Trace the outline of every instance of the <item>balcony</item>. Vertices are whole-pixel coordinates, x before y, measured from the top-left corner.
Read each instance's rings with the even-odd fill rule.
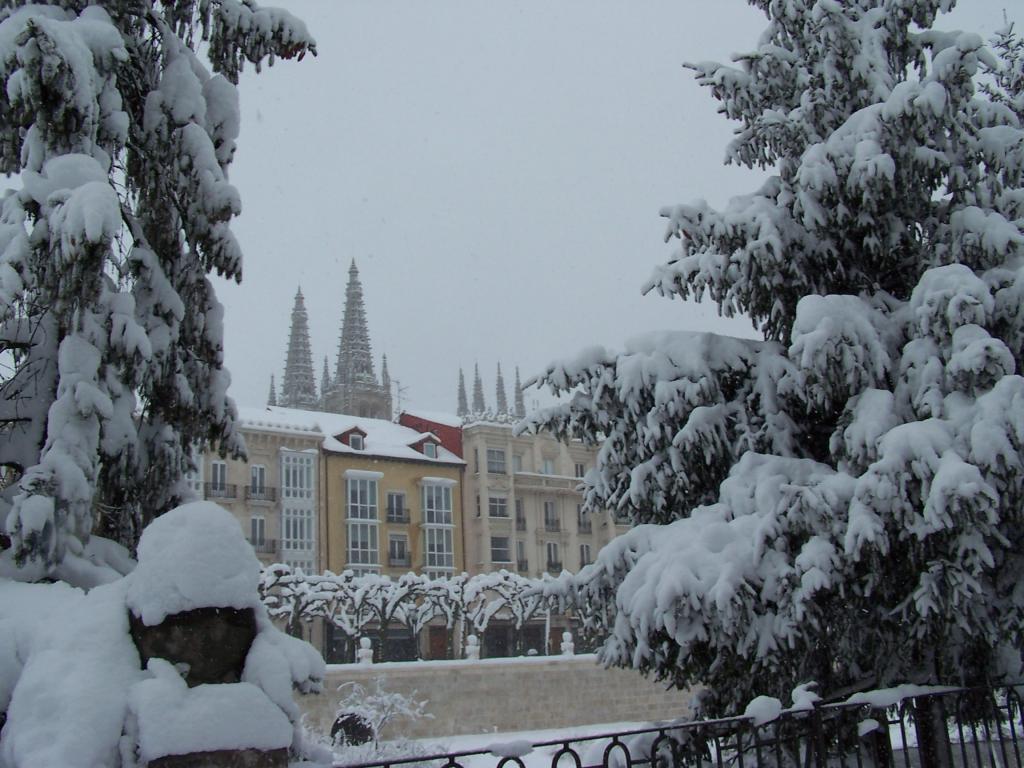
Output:
[[[386,522],[398,524],[408,524],[410,521],[410,517],[409,510],[404,508],[397,509],[390,509],[387,511]]]
[[[394,554],[396,555],[389,554],[388,559],[388,565],[391,567],[409,567],[411,564],[411,559],[409,554],[401,555]]]
[[[517,564],[517,571],[522,574],[528,573],[529,569],[528,565],[528,561],[524,560],[518,560],[516,566]]]
[[[547,572],[553,575],[559,575],[563,569],[563,565],[561,561],[549,561],[546,568]]]
[[[578,521],[578,530],[580,533],[587,534],[592,533],[592,522],[589,518],[587,519]]]
[[[245,499],[251,501],[276,502],[277,498],[277,489],[272,487],[264,486],[259,487],[245,486]]]
[[[204,495],[206,499],[237,499],[237,486],[233,484],[217,483],[210,483],[208,482],[204,484]]]
[[[541,489],[578,495],[577,486],[582,482],[577,478],[539,473],[515,472],[514,479],[516,486],[522,488]]]
[[[276,554],[278,550],[278,544],[277,540],[269,539],[254,539],[250,537],[249,542],[257,554]]]
[[[526,531],[526,521],[525,517],[521,517],[517,516],[515,522],[515,529],[518,531]]]
[[[560,520],[545,519],[544,523],[544,527],[546,532],[550,532],[557,533],[561,531]]]

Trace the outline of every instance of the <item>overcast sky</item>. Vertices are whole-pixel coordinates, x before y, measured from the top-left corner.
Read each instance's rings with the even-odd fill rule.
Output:
[[[305,293],[318,381],[325,354],[334,369],[349,261],[360,268],[375,359],[386,352],[392,376],[402,382],[403,405],[454,412],[458,368],[465,369],[470,387],[473,364],[479,363],[489,404],[493,405],[495,365],[501,362],[509,388],[516,364],[526,379],[550,362],[596,343],[615,348],[637,333],[661,329],[705,329],[745,336],[754,333],[744,320],[722,320],[712,304],[690,305],[639,292],[654,266],[670,258],[659,207],[702,197],[717,205],[758,185],[757,173],[721,165],[732,124],[716,114],[716,103],[682,66],[683,61],[720,60],[754,47],[765,18],[741,0],[429,0],[267,0],[287,7],[306,21],[318,42],[319,57],[278,64],[241,80],[242,134],[230,178],[242,194],[243,213],[233,226],[245,253],[243,284],[217,283],[226,311],[226,355],[234,399],[241,405],[265,404],[271,373],[281,378],[295,289]],[[1024,26],[1020,0],[962,0],[954,19],[942,23],[992,35],[1008,5],[1011,19]]]

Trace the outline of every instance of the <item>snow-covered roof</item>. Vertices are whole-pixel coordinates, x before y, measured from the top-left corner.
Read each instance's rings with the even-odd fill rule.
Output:
[[[410,416],[430,421],[445,426],[457,428],[462,427],[462,419],[458,416],[446,412],[422,410],[418,409],[405,409],[402,413]]]
[[[439,443],[438,438],[431,432],[421,432],[386,420],[366,418],[340,414],[309,411],[273,406],[268,406],[261,408],[238,408],[239,417],[243,426],[293,433],[317,434],[322,437],[321,446],[325,451],[341,454],[354,454],[434,463],[462,465],[465,461],[439,444],[436,458],[427,457],[420,451],[413,447],[426,439]],[[361,450],[353,448],[336,438],[356,427],[365,434],[364,446]]]

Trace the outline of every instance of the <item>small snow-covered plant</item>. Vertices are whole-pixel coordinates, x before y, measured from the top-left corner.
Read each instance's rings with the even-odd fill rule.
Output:
[[[339,692],[346,692],[337,705],[336,719],[351,714],[355,714],[369,725],[372,732],[372,740],[375,748],[379,748],[381,735],[385,727],[393,723],[404,720],[413,722],[434,717],[425,710],[429,701],[417,699],[415,689],[407,695],[399,692],[386,690],[382,678],[378,676],[374,678],[373,685],[370,689],[356,682],[347,682],[338,687]]]

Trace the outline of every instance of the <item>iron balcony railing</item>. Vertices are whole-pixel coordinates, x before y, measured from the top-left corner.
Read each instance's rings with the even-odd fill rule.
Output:
[[[410,517],[409,510],[405,508],[401,508],[399,509],[389,509],[387,513],[386,520],[387,522],[392,523],[406,524],[410,522]]]
[[[588,519],[584,520],[578,520],[578,529],[580,533],[592,533],[592,521]]]
[[[219,483],[212,483],[208,482],[204,484],[204,494],[207,499],[215,498],[228,499],[233,499],[237,498],[237,486],[233,484]]]
[[[251,486],[245,486],[245,498],[248,500],[273,502],[277,500],[277,488],[266,486],[255,487]]]
[[[663,768],[1024,768],[1024,725],[1018,687],[995,689],[943,689],[895,702],[868,697],[865,702],[816,705],[804,710],[790,710],[765,723],[748,716],[685,722],[670,720],[646,727],[481,749],[392,758],[382,762],[336,763],[351,768],[412,768],[413,764],[430,768],[459,768],[470,765],[487,768],[525,768],[525,764],[593,768],[644,766]]]
[[[411,559],[409,555],[388,555],[388,562],[389,566],[396,567],[408,567],[411,563]]]
[[[259,554],[276,554],[278,550],[278,544],[277,540],[264,538],[254,539],[250,537],[249,541],[255,552]]]
[[[557,575],[561,573],[563,568],[563,565],[561,561],[547,561],[547,571],[553,575]]]
[[[517,531],[526,531],[526,521],[525,517],[518,517],[517,515],[515,522],[515,527]]]
[[[560,521],[556,520],[549,519],[545,519],[544,523],[545,531],[550,532],[560,532],[561,528]]]
[[[517,571],[520,573],[528,573],[529,569],[528,565],[528,561],[524,560],[517,560]]]

